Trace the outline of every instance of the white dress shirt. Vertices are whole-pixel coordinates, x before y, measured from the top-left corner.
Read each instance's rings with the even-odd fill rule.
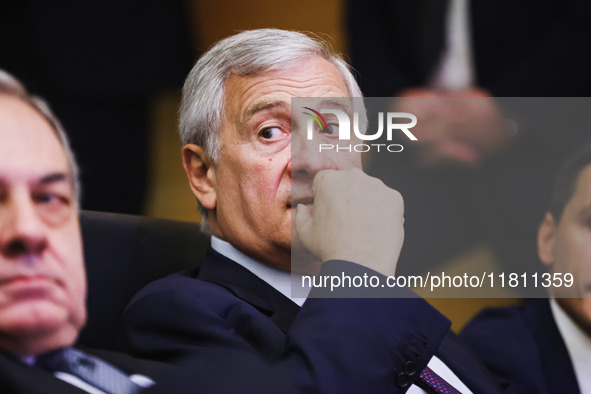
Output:
[[[211,237],[211,245],[214,250],[237,263],[271,286],[301,307],[307,298],[291,298],[291,273],[283,270],[268,266],[253,259],[238,250],[229,243],[214,236]],[[472,393],[451,370],[446,364],[437,357],[433,356],[428,363],[429,368],[459,391],[462,393]],[[413,384],[406,393],[412,394],[427,394],[424,390]]]
[[[550,299],[550,305],[553,316],[559,331],[564,341],[573,366],[579,389],[582,394],[591,394],[591,338],[582,330],[578,326],[562,309],[558,303],[554,299]]]
[[[307,298],[291,298],[291,287],[292,273],[266,265],[255,260],[238,250],[229,243],[214,236],[211,236],[211,245],[214,250],[245,268],[259,278],[301,307]],[[307,289],[308,293],[311,289]],[[297,275],[295,272],[293,275]]]

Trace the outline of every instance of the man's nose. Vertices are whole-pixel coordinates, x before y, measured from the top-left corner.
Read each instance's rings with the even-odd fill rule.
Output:
[[[13,199],[6,205],[0,208],[0,253],[7,258],[15,258],[42,253],[47,248],[46,226],[36,209],[34,202],[29,198],[20,198],[18,199]]]
[[[308,140],[298,135],[295,139],[292,134],[291,167],[291,175],[292,179],[305,178],[309,178],[313,179],[317,172],[332,167],[330,161],[325,153],[320,152],[320,146],[317,142]]]

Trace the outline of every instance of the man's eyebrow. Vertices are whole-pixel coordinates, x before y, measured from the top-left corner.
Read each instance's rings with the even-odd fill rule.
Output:
[[[248,122],[253,116],[260,112],[265,110],[279,107],[283,107],[287,108],[288,104],[284,101],[276,100],[278,101],[262,102],[258,103],[248,110],[245,114],[243,118],[244,123]]]
[[[52,173],[41,177],[38,183],[42,185],[44,185],[65,181],[71,182],[71,178],[69,174],[65,173],[57,172],[59,173]]]
[[[335,109],[339,109],[343,111],[344,112],[348,113],[352,112],[352,109],[350,105],[345,104],[343,99],[329,99],[321,101],[320,106],[319,108],[323,109],[326,108]]]

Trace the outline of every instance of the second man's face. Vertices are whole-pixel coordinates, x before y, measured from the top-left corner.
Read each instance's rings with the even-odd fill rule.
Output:
[[[556,225],[552,241],[553,259],[551,271],[564,274],[572,273],[574,280],[575,291],[568,296],[578,298],[566,298],[559,301],[569,311],[572,316],[579,320],[579,324],[584,326],[591,335],[591,164],[580,172],[574,194],[566,205],[560,221]]]
[[[34,355],[73,343],[86,319],[85,303],[86,287],[77,204],[72,187],[72,179],[66,155],[49,123],[27,103],[17,98],[0,94],[0,187],[0,348],[21,356]]]

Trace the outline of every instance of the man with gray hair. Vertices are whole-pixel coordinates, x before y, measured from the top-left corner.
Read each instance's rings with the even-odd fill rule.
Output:
[[[324,43],[301,33],[271,29],[246,31],[220,41],[201,57],[185,81],[180,120],[184,169],[212,235],[211,246],[200,269],[191,270],[156,281],[137,293],[123,316],[125,347],[136,355],[174,362],[184,355],[212,347],[254,352],[273,365],[289,353],[294,342],[301,348],[316,372],[309,382],[296,377],[295,386],[322,388],[330,392],[404,392],[416,383],[426,388],[424,371],[436,370],[461,392],[470,391],[446,364],[434,356],[449,331],[449,322],[422,299],[314,299],[324,289],[313,289],[309,298],[291,298],[290,268],[302,273],[328,275],[393,275],[403,241],[403,206],[400,194],[362,172],[359,153],[343,151],[319,155],[298,125],[305,124],[307,117],[299,110],[292,113],[293,97],[310,98],[311,106],[330,106],[362,96],[348,65]],[[300,317],[309,313],[326,316],[325,322],[315,329],[332,333],[320,342],[305,335],[295,338],[301,331]],[[325,138],[334,138],[334,126],[326,125],[317,131]],[[292,253],[305,256],[305,264],[292,267]],[[494,385],[476,384],[476,392],[496,392]],[[330,296],[351,296],[336,289]],[[463,366],[475,364],[463,357]],[[402,298],[406,289],[396,289]],[[320,345],[330,350],[320,354]]]
[[[22,85],[10,75],[0,69],[0,384],[3,392],[18,393],[73,393],[80,392],[103,393],[135,393],[154,384],[152,377],[163,370],[163,366],[110,352],[82,351],[73,347],[79,332],[86,320],[86,283],[78,212],[80,190],[77,165],[62,127],[44,102],[28,94]]]

